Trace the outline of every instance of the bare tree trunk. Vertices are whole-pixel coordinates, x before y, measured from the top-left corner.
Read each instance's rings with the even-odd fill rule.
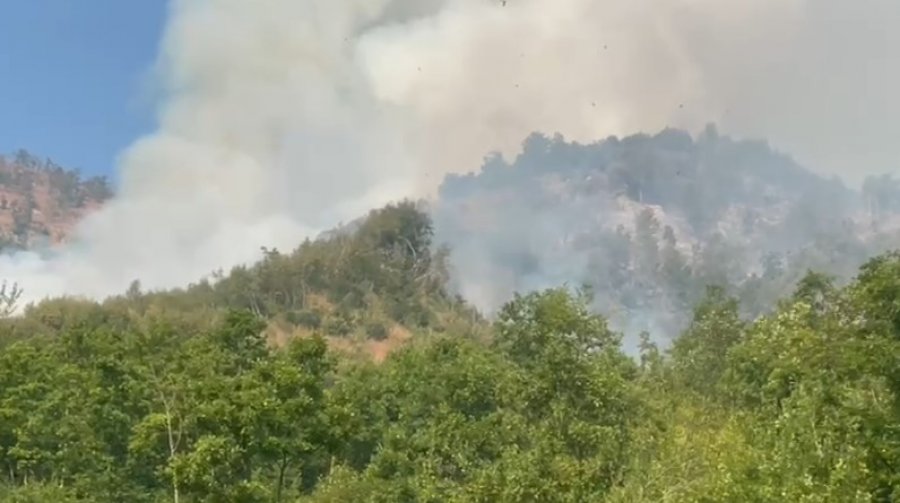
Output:
[[[174,460],[178,446],[177,445],[180,440],[180,434],[177,442],[176,440],[173,427],[171,410],[167,399],[163,396],[163,402],[165,410],[167,435],[170,454],[169,461]],[[173,499],[174,503],[179,503],[179,491],[177,470],[173,466],[172,469]]]

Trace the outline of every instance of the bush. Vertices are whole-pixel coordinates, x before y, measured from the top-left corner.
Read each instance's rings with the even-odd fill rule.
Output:
[[[322,325],[322,315],[318,310],[310,309],[304,309],[287,313],[286,318],[289,323],[311,329],[319,329]]]
[[[353,331],[354,325],[351,319],[345,313],[336,313],[335,315],[327,318],[323,324],[323,329],[328,335],[344,337],[348,335]]]
[[[388,337],[389,333],[387,326],[383,322],[379,321],[371,321],[366,324],[365,331],[367,337],[371,339],[380,341],[385,339]]]

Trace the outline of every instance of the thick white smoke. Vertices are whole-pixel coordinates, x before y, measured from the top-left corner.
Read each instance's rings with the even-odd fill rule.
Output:
[[[893,122],[900,111],[900,95],[893,91],[900,83],[900,3],[892,0],[667,0],[507,0],[505,8],[498,8],[499,1],[450,1],[438,15],[374,32],[362,49],[378,97],[414,109],[426,126],[418,130],[437,133],[427,143],[438,161],[466,159],[465,165],[441,166],[445,169],[470,169],[487,150],[515,151],[524,136],[533,131],[561,132],[573,140],[595,141],[610,133],[625,134],[673,126],[696,130],[711,121],[730,134],[768,138],[816,170],[840,174],[856,182],[862,174],[896,169],[900,159],[900,148],[892,147]]]
[[[82,224],[74,244],[51,258],[27,254],[0,258],[0,276],[24,285],[29,300],[64,293],[98,297],[121,291],[135,278],[148,287],[169,287],[193,280],[212,270],[256,258],[259,246],[290,247],[308,235],[391,199],[430,191],[446,172],[473,170],[488,150],[512,151],[533,130],[560,132],[573,139],[589,140],[672,125],[695,129],[712,120],[729,133],[764,136],[812,165],[847,175],[894,168],[899,148],[889,137],[891,120],[900,113],[900,3],[890,0],[505,0],[173,0],[158,63],[162,92],[157,133],[139,140],[121,158],[121,186],[116,200]]]
[[[121,182],[116,199],[82,224],[72,246],[51,258],[25,254],[0,259],[0,275],[24,285],[28,299],[65,293],[99,297],[122,291],[135,278],[149,288],[171,287],[195,280],[217,268],[255,259],[261,246],[291,247],[310,234],[410,192],[411,167],[390,109],[374,100],[353,56],[357,30],[375,20],[385,6],[369,2],[227,1],[173,1],[159,61],[163,98],[159,112],[159,131],[138,141],[121,157]]]

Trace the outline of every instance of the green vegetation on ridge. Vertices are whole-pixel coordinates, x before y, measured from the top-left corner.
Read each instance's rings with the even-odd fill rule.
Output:
[[[146,293],[136,284],[124,295],[100,303],[58,298],[27,308],[22,316],[0,320],[0,500],[14,502],[443,502],[736,502],[890,502],[900,496],[900,253],[869,260],[852,283],[838,288],[825,275],[809,274],[766,316],[747,321],[727,289],[711,287],[695,306],[687,328],[668,351],[660,350],[645,337],[639,359],[627,358],[603,317],[590,311],[591,293],[554,289],[514,296],[490,324],[447,290],[447,252],[434,248],[429,217],[410,202],[378,209],[356,228],[328,234],[289,253],[268,251],[262,262],[182,290]],[[376,340],[399,327],[414,335],[380,363],[348,357],[338,342]],[[273,327],[294,327],[283,340],[272,336]]]

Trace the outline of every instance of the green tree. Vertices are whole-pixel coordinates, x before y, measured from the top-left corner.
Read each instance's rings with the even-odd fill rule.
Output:
[[[502,309],[495,330],[495,347],[518,366],[515,391],[522,420],[532,432],[527,443],[507,453],[503,460],[478,483],[475,499],[481,501],[586,501],[600,498],[612,488],[624,471],[632,439],[630,429],[635,418],[636,403],[629,384],[636,374],[635,365],[620,352],[618,335],[609,330],[603,318],[589,313],[585,298],[573,296],[563,290],[550,290],[516,298]]]
[[[347,483],[356,487],[355,492],[366,491],[361,501],[432,500],[451,499],[480,471],[485,469],[501,455],[505,445],[521,440],[522,429],[508,419],[504,409],[510,397],[506,393],[511,366],[482,346],[470,341],[443,337],[399,351],[380,367],[362,367],[348,375],[334,390],[331,408],[332,423],[341,445],[339,460],[349,468],[360,470],[359,480]],[[336,488],[325,490],[318,501],[328,501]],[[347,474],[339,470],[332,475],[347,480]]]
[[[673,344],[671,354],[674,377],[680,385],[709,397],[714,396],[719,382],[727,368],[727,356],[730,349],[741,340],[745,325],[739,315],[739,307],[736,299],[728,296],[722,287],[709,287],[706,296],[695,308],[693,318],[689,326]]]

